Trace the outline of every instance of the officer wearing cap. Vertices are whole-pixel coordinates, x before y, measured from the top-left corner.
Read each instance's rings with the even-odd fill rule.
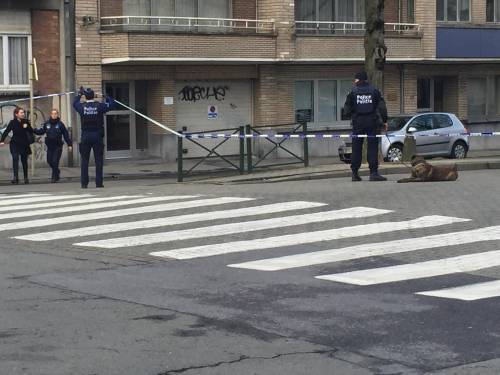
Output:
[[[387,127],[387,110],[385,102],[379,90],[368,83],[368,78],[366,72],[360,72],[355,75],[354,86],[352,90],[347,96],[344,108],[344,114],[351,117],[353,130],[351,166],[352,174],[352,181],[362,181],[358,171],[361,165],[362,153],[364,138],[357,138],[356,135],[368,135],[367,141],[368,147],[367,152],[367,156],[370,172],[370,181],[386,181],[387,179],[378,173],[378,149],[379,139],[375,136],[380,133],[380,129],[382,125]]]
[[[87,188],[89,183],[88,168],[91,149],[93,151],[96,169],[96,187],[100,188],[104,187],[103,182],[104,134],[104,117],[105,113],[113,109],[115,104],[112,98],[106,96],[105,103],[97,102],[94,100],[95,96],[93,89],[80,87],[80,89],[73,103],[74,109],[79,113],[81,120],[81,142],[79,145],[79,149],[81,157],[81,188]],[[83,95],[85,98],[85,103],[80,102]]]

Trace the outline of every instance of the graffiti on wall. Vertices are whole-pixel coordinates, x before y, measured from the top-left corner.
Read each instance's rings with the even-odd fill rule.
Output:
[[[178,93],[180,101],[192,102],[196,102],[201,100],[205,100],[214,99],[218,101],[223,101],[225,98],[229,87],[225,86],[208,86],[204,87],[200,86],[186,86]]]

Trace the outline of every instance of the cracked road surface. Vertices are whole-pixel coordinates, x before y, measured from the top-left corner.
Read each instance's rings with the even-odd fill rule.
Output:
[[[224,186],[197,184],[167,185],[158,181],[112,182],[103,189],[86,191],[85,204],[72,203],[69,210],[63,202],[63,196],[83,194],[74,184],[18,186],[15,190],[3,187],[0,208],[0,227],[3,235],[0,244],[0,374],[59,375],[167,375],[171,374],[232,375],[315,374],[364,375],[498,375],[500,371],[500,328],[495,284],[500,278],[500,268],[494,255],[500,245],[496,235],[500,221],[500,199],[492,187],[500,185],[500,176],[480,171],[463,173],[457,183],[400,185],[390,182],[353,184],[345,179]],[[44,203],[44,194],[59,197],[54,205]],[[493,285],[476,291],[469,286]],[[28,199],[11,195],[36,194]]]

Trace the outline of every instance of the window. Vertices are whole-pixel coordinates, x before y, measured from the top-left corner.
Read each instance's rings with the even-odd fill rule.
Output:
[[[486,10],[487,16],[487,22],[500,22],[500,0],[487,0],[487,6]]]
[[[440,129],[449,127],[453,126],[453,123],[449,116],[442,114],[435,114],[432,119],[433,123],[433,129]]]
[[[500,76],[496,76],[498,77],[495,77],[495,99],[496,97],[495,104],[495,112],[494,112],[497,116],[500,115]]]
[[[28,74],[29,68],[29,63],[31,59],[31,41],[29,36],[22,36],[0,35],[0,86],[8,88],[26,88],[29,84],[29,78]]]
[[[414,0],[407,0],[407,22],[412,23],[416,22],[415,21],[415,9]]]
[[[314,122],[314,114],[313,107],[314,100],[313,81],[297,81],[295,84],[295,117],[297,122],[305,121],[310,122]]]
[[[431,98],[432,96],[431,90],[432,91],[431,79],[427,78],[417,78],[417,109],[421,111],[426,111],[424,110],[430,111],[432,108]]]
[[[483,118],[486,116],[487,98],[487,82],[486,78],[471,78],[468,82],[468,112],[469,118]]]
[[[410,123],[408,128],[411,127],[415,127],[417,131],[423,131],[432,130],[432,116],[430,115],[421,115],[416,118]]]
[[[295,0],[295,17],[297,21],[327,21],[350,22],[365,22],[364,0]]]
[[[436,0],[436,15],[438,21],[448,21],[452,22],[461,21],[470,21],[470,0]]]
[[[145,16],[186,17],[229,18],[230,0],[123,0],[124,15],[131,16]]]
[[[342,114],[342,109],[347,95],[352,87],[352,80],[309,80],[307,81],[295,81],[295,117],[297,122],[304,120],[317,125],[334,125],[346,120]]]

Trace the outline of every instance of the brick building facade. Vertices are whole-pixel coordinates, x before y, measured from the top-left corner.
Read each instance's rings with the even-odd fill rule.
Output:
[[[233,127],[246,124],[263,125],[290,123],[306,118],[311,129],[346,129],[349,123],[342,118],[341,108],[354,73],[362,68],[364,58],[363,39],[363,0],[332,0],[328,2],[313,0],[212,0],[198,1],[76,0],[76,85],[91,86],[115,95],[173,129],[193,131]],[[453,112],[470,123],[496,121],[500,115],[500,48],[500,27],[490,9],[495,0],[469,0],[456,7],[457,0],[386,0],[385,14],[388,54],[383,91],[391,114],[429,110]],[[169,159],[175,158],[175,139],[156,126],[122,109],[108,116],[107,157],[140,157],[154,155]],[[216,116],[207,117],[210,107],[217,108]],[[195,151],[188,150],[188,156],[197,156]]]
[[[43,1],[21,0],[5,0],[0,3],[0,100],[0,127],[5,126],[12,118],[12,113],[16,104],[29,110],[29,101],[11,103],[7,101],[29,97],[30,92],[29,75],[29,65],[34,59],[37,63],[38,81],[33,82],[34,96],[65,92],[71,88],[73,83],[73,65],[69,62],[71,51],[71,41],[67,31],[71,28],[67,25],[64,0],[47,0]],[[68,101],[63,97],[35,101],[34,115],[30,116],[33,124],[39,127],[47,119],[51,108],[59,108],[63,119],[68,126],[72,126],[71,113],[68,107]],[[45,165],[45,151],[43,145],[35,145],[36,164]],[[10,158],[7,147],[1,150],[2,156],[2,165],[6,168],[10,168]]]

